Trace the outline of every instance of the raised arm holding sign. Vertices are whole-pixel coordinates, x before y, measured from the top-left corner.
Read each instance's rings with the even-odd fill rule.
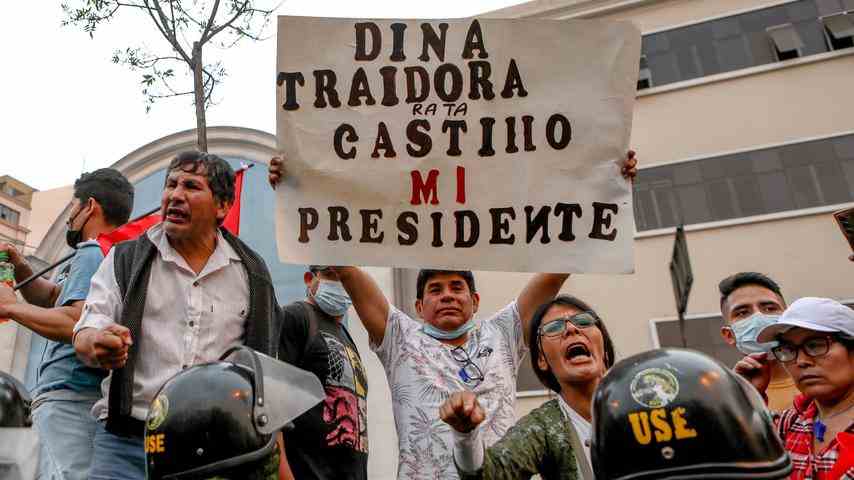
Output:
[[[526,350],[527,325],[535,309],[558,292],[571,272],[627,273],[633,271],[632,244],[634,231],[630,181],[637,170],[633,152],[626,157],[635,93],[640,45],[639,31],[629,23],[592,21],[492,20],[358,20],[279,17],[276,131],[282,158],[271,161],[270,182],[277,187],[277,241],[282,261],[307,264],[418,267],[416,321],[389,303],[372,277],[357,267],[335,267],[385,369],[390,384],[399,443],[399,478],[456,478],[449,431],[433,431],[439,408],[450,393],[465,390],[475,393],[487,417],[482,439],[489,446],[515,422],[513,406],[518,368]],[[490,317],[476,317],[480,298],[470,269],[537,272],[515,300]]]

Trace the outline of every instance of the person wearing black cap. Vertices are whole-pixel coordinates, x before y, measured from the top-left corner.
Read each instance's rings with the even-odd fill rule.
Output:
[[[294,420],[293,427],[283,430],[284,450],[290,475],[297,479],[367,480],[368,437],[367,422],[367,375],[357,348],[346,326],[346,318],[351,302],[334,269],[321,265],[310,265],[304,276],[306,299],[283,306],[282,320],[279,325],[279,359],[314,373],[324,386],[326,393],[325,400]]]

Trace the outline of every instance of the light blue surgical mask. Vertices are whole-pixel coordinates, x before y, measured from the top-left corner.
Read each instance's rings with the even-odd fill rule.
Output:
[[[778,342],[773,342],[759,343],[757,340],[759,333],[767,326],[775,324],[781,316],[777,315],[768,315],[760,313],[756,313],[748,318],[733,323],[730,328],[734,335],[736,340],[736,346],[743,354],[760,353],[765,353],[770,351],[773,347],[777,346]]]
[[[438,340],[454,340],[464,335],[477,325],[473,317],[469,321],[454,330],[448,331],[440,329],[431,324],[425,322],[422,327],[422,332]]]
[[[313,296],[315,302],[320,309],[329,315],[335,317],[344,316],[347,312],[352,303],[350,298],[343,286],[340,282],[327,280],[319,280],[319,284],[317,289]]]

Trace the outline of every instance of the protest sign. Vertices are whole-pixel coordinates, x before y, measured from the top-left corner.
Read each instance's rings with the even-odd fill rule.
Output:
[[[636,27],[626,22],[474,19],[452,20],[356,20],[295,17],[278,17],[277,124],[278,146],[286,160],[287,176],[277,189],[276,225],[279,254],[282,261],[300,263],[521,271],[626,273],[633,271],[633,214],[630,184],[619,175],[628,147],[639,62],[640,34]]]

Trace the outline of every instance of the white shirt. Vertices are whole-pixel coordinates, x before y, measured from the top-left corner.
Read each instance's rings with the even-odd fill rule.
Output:
[[[582,445],[588,464],[592,466],[590,446],[591,448],[592,427],[590,423],[566,403],[562,396],[558,395],[558,402],[563,414],[572,424],[572,426],[575,430]],[[582,473],[579,467],[578,472],[578,478],[582,478]]]
[[[515,422],[514,403],[518,368],[526,352],[517,305],[513,302],[491,318],[481,321],[469,333],[468,339],[462,347],[483,375],[483,381],[464,381],[459,371],[466,365],[454,359],[451,352],[457,348],[444,344],[421,331],[422,324],[392,306],[381,345],[372,345],[384,367],[391,390],[394,415],[399,445],[398,479],[458,479],[453,459],[453,430],[439,418],[439,408],[451,393],[466,390],[474,391],[487,416],[479,428],[480,436],[488,447],[499,440]]]
[[[201,272],[197,276],[181,255],[171,247],[161,226],[157,225],[148,230],[147,235],[159,252],[153,260],[144,310],[141,338],[132,339],[139,347],[134,375],[132,417],[145,421],[153,397],[165,381],[188,366],[217,360],[229,348],[243,343],[244,328],[249,302],[248,277],[240,259],[221,234],[217,233],[217,245]],[[118,321],[122,313],[122,302],[114,271],[114,250],[111,250],[93,277],[81,318],[74,327],[74,334],[85,328],[103,328]],[[93,406],[92,415],[99,419],[106,418],[108,395],[112,373],[101,384],[102,398]]]

